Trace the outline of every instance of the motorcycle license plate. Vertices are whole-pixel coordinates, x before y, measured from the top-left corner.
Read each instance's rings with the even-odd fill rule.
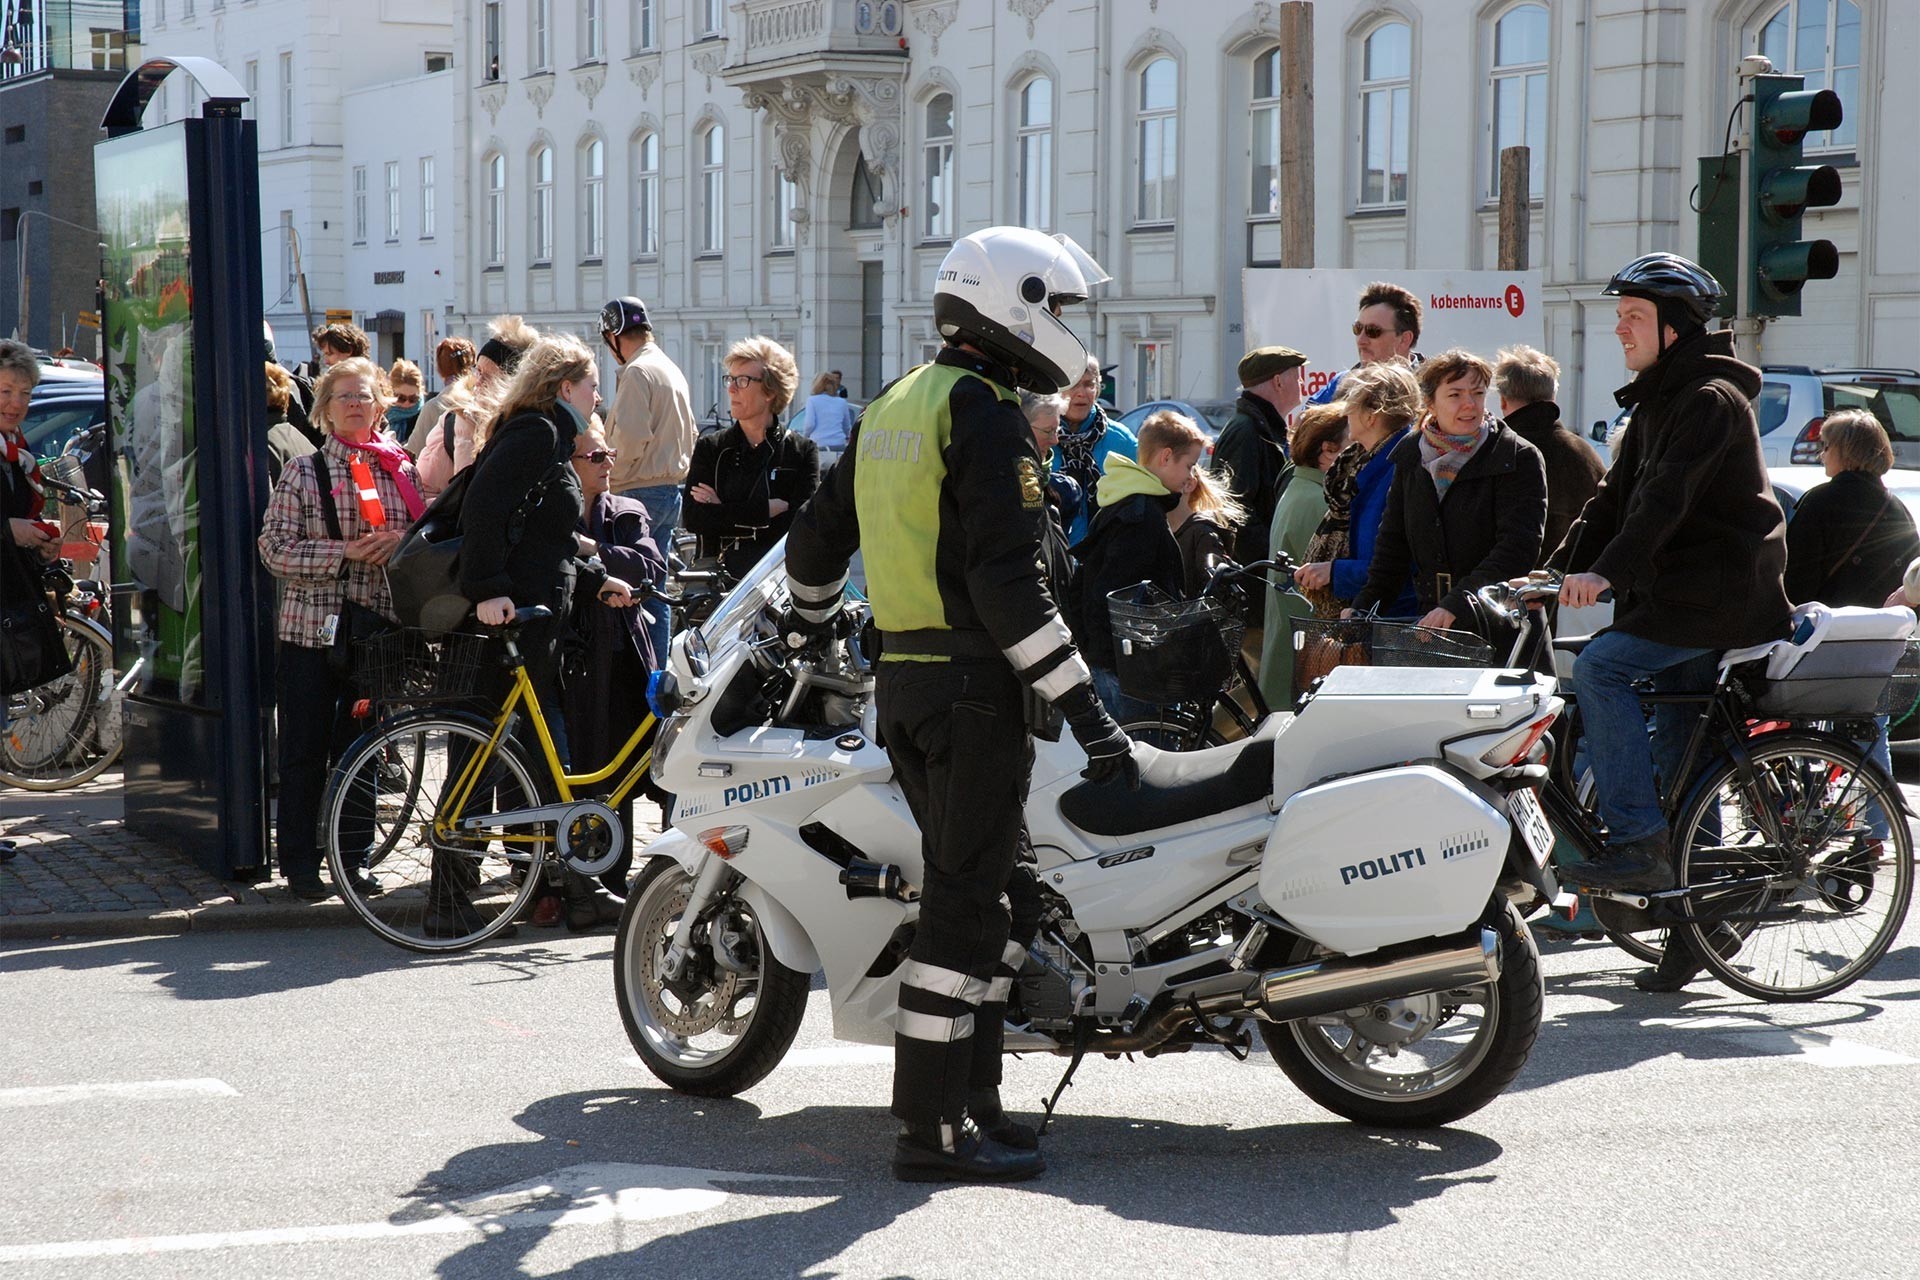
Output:
[[[1555,838],[1534,791],[1529,787],[1509,793],[1506,800],[1509,816],[1525,842],[1537,865],[1545,865],[1553,850]]]

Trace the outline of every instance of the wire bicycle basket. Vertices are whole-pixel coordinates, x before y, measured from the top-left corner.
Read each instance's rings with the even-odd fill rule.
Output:
[[[464,633],[439,633],[401,626],[374,636],[357,645],[354,679],[362,695],[376,703],[409,705],[467,701],[473,698],[480,673],[487,661],[488,637]]]
[[[1228,684],[1246,625],[1235,601],[1227,597],[1179,599],[1150,583],[1143,582],[1107,594],[1110,624],[1115,644],[1115,668],[1123,693],[1156,706],[1211,698]]]
[[[1350,619],[1301,618],[1293,620],[1293,695],[1296,701],[1331,670],[1343,665],[1436,668],[1485,668],[1499,665],[1495,649],[1475,633],[1418,626],[1413,623],[1358,617]]]

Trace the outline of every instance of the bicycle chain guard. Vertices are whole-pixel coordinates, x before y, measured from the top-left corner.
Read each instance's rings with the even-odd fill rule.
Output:
[[[624,828],[617,814],[606,805],[596,801],[584,801],[565,806],[556,825],[556,843],[558,855],[571,868],[584,876],[596,877],[611,869],[618,860],[623,842]]]

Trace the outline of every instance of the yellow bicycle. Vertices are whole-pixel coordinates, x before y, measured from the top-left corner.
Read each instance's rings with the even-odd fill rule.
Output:
[[[400,706],[350,746],[333,773],[322,809],[320,834],[335,889],[365,925],[388,942],[419,952],[452,952],[475,946],[508,929],[540,889],[544,873],[564,863],[585,876],[600,876],[618,861],[624,829],[616,809],[638,790],[650,767],[657,722],[649,712],[607,767],[584,775],[566,772],[516,639],[520,626],[551,616],[545,608],[522,609],[492,637],[462,634],[431,636],[407,628],[378,637],[367,645],[360,679],[386,705]],[[512,675],[508,693],[490,717],[470,708],[479,674],[490,664],[504,664]],[[530,761],[522,719],[540,751],[542,770]]]

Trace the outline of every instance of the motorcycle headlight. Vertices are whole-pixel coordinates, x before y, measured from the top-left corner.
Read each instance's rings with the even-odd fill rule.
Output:
[[[690,718],[688,715],[673,715],[663,720],[655,738],[651,751],[649,770],[652,779],[663,787],[667,786],[663,773],[664,762],[677,739],[684,731]]]

